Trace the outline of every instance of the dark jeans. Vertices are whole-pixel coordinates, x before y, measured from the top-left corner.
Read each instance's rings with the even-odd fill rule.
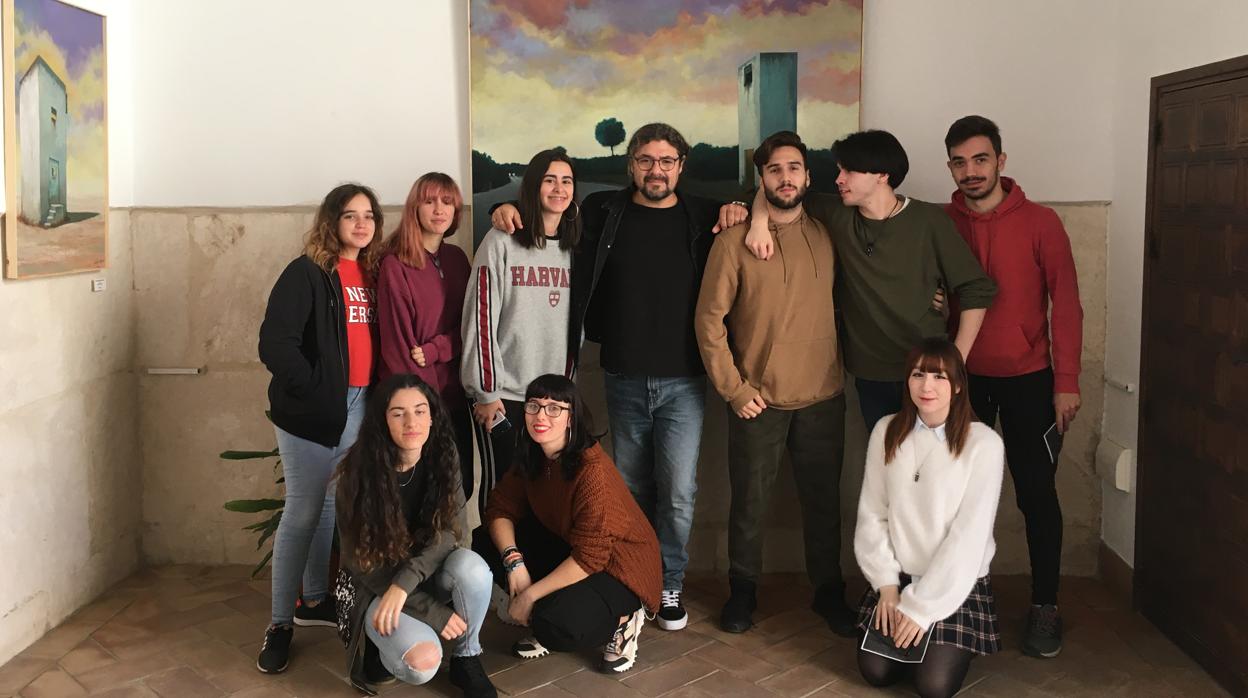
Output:
[[[642,606],[639,597],[607,572],[597,572],[583,580],[547,595],[534,604],[530,619],[530,628],[538,642],[553,651],[571,651],[600,647],[610,641],[618,626],[620,617],[630,615]],[[516,523],[516,547],[522,552],[531,581],[536,582],[549,574],[569,556],[571,549],[568,544],[532,518]],[[494,573],[495,582],[505,591],[509,589],[507,575],[502,566],[501,557],[483,525],[474,532],[473,547],[485,560]]]
[[[860,408],[866,427],[868,437],[878,421],[888,415],[898,413],[901,408],[906,386],[905,381],[876,381],[855,377],[855,386],[858,393]]]
[[[481,454],[481,485],[478,500],[479,512],[483,521],[489,494],[500,479],[512,467],[519,430],[525,429],[523,401],[502,400],[507,419],[511,424],[510,428],[504,430],[497,427],[491,432],[474,420],[470,409],[469,414],[478,449]]]
[[[1055,485],[1056,455],[1052,461],[1042,435],[1056,422],[1053,401],[1053,372],[1048,368],[1034,373],[1004,378],[969,375],[969,395],[978,419],[992,427],[1000,415],[1007,463],[1014,481],[1017,504],[1024,517],[1032,571],[1032,603],[1037,604],[1057,604],[1063,525],[1062,516]]]
[[[797,410],[768,408],[752,420],[741,419],[728,407],[728,462],[731,491],[729,530],[730,577],[756,583],[762,571],[763,540],[767,507],[784,450],[788,448],[802,512],[805,554],[808,576],[816,588],[828,583],[841,584],[843,579],[839,565],[841,540],[840,501],[840,481],[843,458],[845,401],[844,394]]]

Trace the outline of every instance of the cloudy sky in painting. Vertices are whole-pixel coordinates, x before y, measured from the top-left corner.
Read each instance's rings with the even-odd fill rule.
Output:
[[[500,162],[525,162],[539,149],[561,144],[577,157],[609,154],[594,138],[594,126],[605,117],[619,118],[629,132],[648,121],[669,121],[691,141],[723,145],[737,144],[737,67],[755,53],[771,51],[799,52],[798,131],[815,147],[826,147],[838,136],[857,127],[861,52],[861,1],[849,0],[471,0],[471,93],[474,149],[488,153]]]

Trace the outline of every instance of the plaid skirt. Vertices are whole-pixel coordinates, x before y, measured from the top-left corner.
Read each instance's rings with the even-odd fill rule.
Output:
[[[981,655],[993,654],[1001,649],[1000,636],[989,574],[977,580],[971,592],[961,606],[946,618],[935,623],[932,629],[931,643],[954,646]],[[878,593],[869,587],[861,599],[857,627],[865,632],[878,600]],[[910,576],[903,574],[900,579],[902,589],[910,583]]]

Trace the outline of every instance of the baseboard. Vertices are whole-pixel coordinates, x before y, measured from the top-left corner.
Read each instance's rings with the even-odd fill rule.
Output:
[[[1100,578],[1108,589],[1130,603],[1133,597],[1133,570],[1120,556],[1101,541],[1099,545],[1098,557]]]

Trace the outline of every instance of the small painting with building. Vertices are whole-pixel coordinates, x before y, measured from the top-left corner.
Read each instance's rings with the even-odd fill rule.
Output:
[[[3,0],[6,205],[4,232],[5,275],[9,278],[26,278],[97,270],[106,266],[108,202],[105,17],[57,0]]]

